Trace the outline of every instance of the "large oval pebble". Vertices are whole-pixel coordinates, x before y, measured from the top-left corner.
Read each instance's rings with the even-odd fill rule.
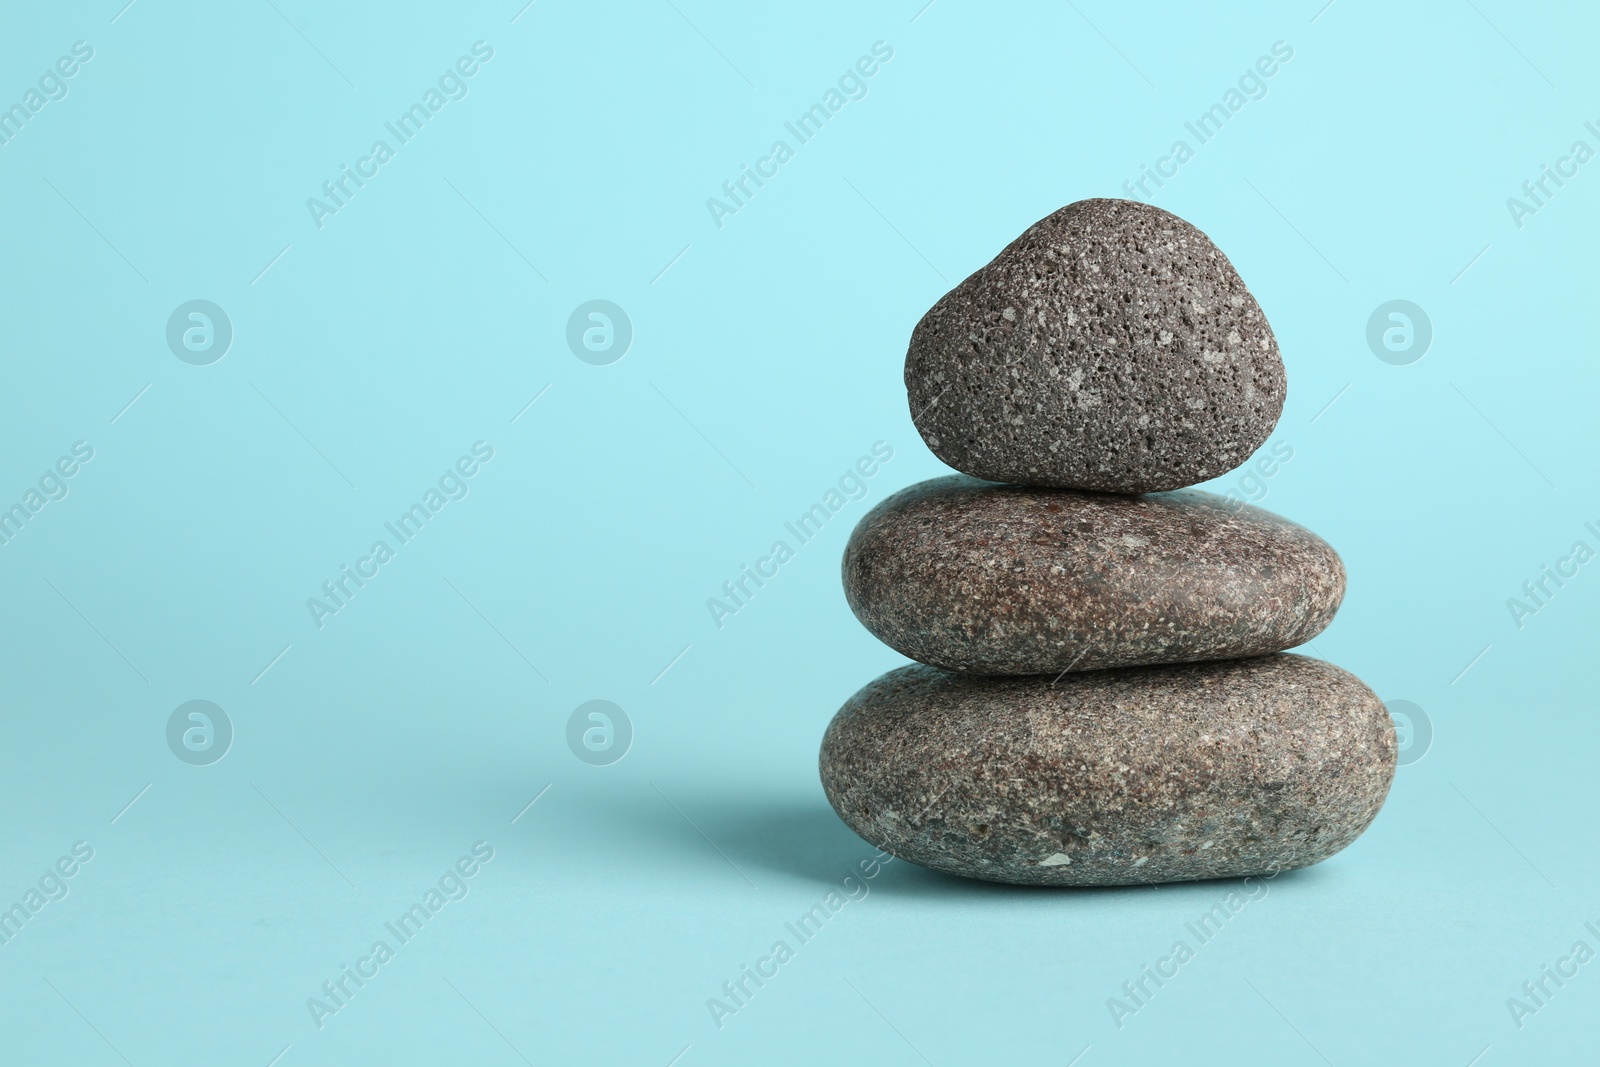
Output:
[[[921,482],[884,500],[863,518],[847,544],[842,571],[846,596],[858,619],[877,637],[911,659],[952,670],[991,674],[1029,674],[1242,657],[1289,649],[1314,637],[1328,625],[1342,600],[1346,573],[1335,551],[1313,533],[1269,512],[1197,490],[1137,497],[996,485],[961,475]]]
[[[831,805],[855,832],[895,856],[945,872],[998,882],[1066,886],[1104,886],[1271,874],[1316,863],[1344,849],[1372,822],[1387,794],[1396,767],[1396,731],[1383,703],[1353,675],[1320,660],[1282,654],[1239,661],[1073,674],[1060,679],[971,677],[915,665],[892,671],[866,686],[844,705],[825,732],[820,761],[822,782]]]

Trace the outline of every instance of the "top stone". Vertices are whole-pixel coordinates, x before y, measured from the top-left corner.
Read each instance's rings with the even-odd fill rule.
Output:
[[[1092,199],[1070,204],[1038,222],[937,302],[914,329],[904,370],[913,420],[932,451],[951,467],[984,480],[1137,494],[1182,488],[1223,474],[1244,462],[1267,438],[1281,413],[1287,391],[1283,363],[1267,319],[1232,265],[1204,233],[1179,217],[1153,206],[1126,200]]]

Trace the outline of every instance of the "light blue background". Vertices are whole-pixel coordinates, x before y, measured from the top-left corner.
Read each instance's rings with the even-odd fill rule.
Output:
[[[350,4],[110,2],[6,7],[0,40],[0,105],[9,106],[80,39],[95,56],[0,152],[1,500],[9,506],[79,439],[95,456],[1,552],[0,904],[14,901],[80,839],[95,856],[0,952],[6,1060],[73,1064],[624,1063],[1009,1062],[1538,1063],[1591,1054],[1600,962],[1585,967],[1519,1030],[1505,1003],[1598,922],[1593,661],[1600,564],[1590,564],[1519,630],[1505,603],[1599,521],[1592,315],[1600,164],[1591,164],[1518,229],[1505,202],[1597,121],[1593,14],[1499,1],[1201,5],[725,2]],[[824,724],[849,694],[901,660],[856,625],[838,588],[838,558],[851,525],[890,490],[943,472],[911,427],[900,377],[910,327],[938,296],[1033,221],[1075,198],[1115,194],[1280,39],[1295,55],[1156,198],[1213,235],[1270,314],[1290,371],[1290,398],[1273,441],[1294,448],[1262,502],[1326,536],[1351,573],[1344,610],[1312,650],[1429,713],[1436,735],[1364,838],[1326,864],[1276,881],[1119,1031],[1105,1003],[1231,888],[1227,883],[1097,892],[1026,892],[890,864],[719,1031],[705,1004],[871,852],[825,806],[814,764]],[[495,859],[319,1031],[305,1004],[480,839]],[[721,630],[704,604],[881,439],[895,458]],[[495,458],[320,631],[305,604],[480,439]],[[715,227],[705,202],[881,39],[895,56],[738,214]],[[479,39],[495,58],[321,230],[305,205]],[[167,750],[166,718],[191,698],[219,703],[237,733],[223,761],[194,768]],[[620,363],[592,367],[566,348],[568,314],[596,297],[625,307],[636,335]],[[1424,307],[1436,337],[1420,363],[1391,367],[1365,346],[1368,314],[1396,297]],[[236,336],[220,363],[191,367],[166,348],[167,316],[191,298],[226,308]],[[624,707],[637,735],[621,762],[594,768],[567,749],[566,718],[591,698]]]

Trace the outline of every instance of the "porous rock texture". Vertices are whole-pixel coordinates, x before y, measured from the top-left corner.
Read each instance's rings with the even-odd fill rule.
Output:
[[[1283,408],[1287,382],[1276,340],[1261,309],[1226,256],[1191,223],[1152,205],[1115,198],[1074,202],[1039,221],[938,301],[914,328],[904,373],[913,420],[933,453],[960,472],[995,481],[1131,493],[1176,489],[1219,476],[1244,462],[1272,431]]]

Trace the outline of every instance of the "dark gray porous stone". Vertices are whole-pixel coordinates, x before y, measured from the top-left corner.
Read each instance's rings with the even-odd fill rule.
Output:
[[[956,470],[993,481],[1120,492],[1151,492],[1185,487],[1220,475],[1243,463],[1271,432],[1282,410],[1287,389],[1283,364],[1268,321],[1232,265],[1203,232],[1168,211],[1131,201],[1093,198],[1069,205],[1042,219],[936,303],[913,330],[904,376],[913,420],[933,453]]]
[[[1317,636],[1335,616],[1345,589],[1345,570],[1335,550],[1311,532],[1264,510],[1198,490],[1134,496],[998,485],[958,475],[918,483],[883,500],[857,525],[846,548],[842,566],[846,598],[859,620],[875,636],[911,659],[952,670],[991,674],[1029,674],[1244,657],[1289,649]]]
[[[1396,766],[1396,733],[1383,703],[1356,678],[1327,662],[1279,654],[1236,661],[1073,674],[1060,679],[972,677],[912,665],[885,674],[853,696],[833,719],[822,742],[820,766],[824,790],[840,817],[863,838],[898,857],[941,871],[990,881],[1057,886],[1107,886],[1272,874],[1317,863],[1346,847],[1373,821],[1387,794]]]

